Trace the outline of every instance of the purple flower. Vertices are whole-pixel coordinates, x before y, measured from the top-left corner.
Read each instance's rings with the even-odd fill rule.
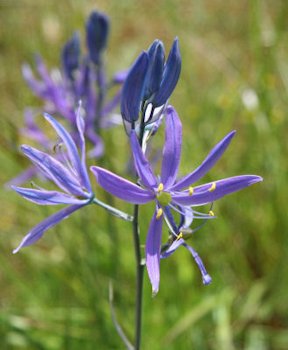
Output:
[[[182,208],[199,206],[213,202],[224,196],[242,189],[257,182],[262,181],[261,177],[253,175],[245,175],[232,177],[201,185],[194,187],[192,185],[203,177],[214,165],[221,156],[228,146],[235,132],[231,132],[215,146],[205,159],[201,165],[188,175],[178,180],[177,176],[181,153],[182,131],[182,126],[179,118],[173,107],[169,106],[166,113],[166,136],[163,154],[161,176],[157,177],[152,170],[148,161],[143,153],[138,141],[135,131],[132,130],[130,140],[133,153],[135,167],[140,180],[140,186],[118,176],[102,168],[93,166],[91,169],[94,174],[100,186],[110,193],[128,202],[136,204],[144,204],[154,200],[156,207],[149,228],[146,240],[146,262],[148,274],[152,285],[153,294],[158,293],[160,278],[160,263],[163,217],[169,222],[169,218],[167,215],[171,208],[177,210]],[[182,236],[175,238],[180,240]],[[182,241],[177,244],[181,245]]]
[[[165,57],[164,44],[159,40],[155,40],[149,48],[147,52],[142,52],[135,61],[130,70],[124,83],[121,104],[121,112],[123,119],[129,123],[135,124],[139,117],[141,109],[145,105],[151,104],[152,108],[152,113],[151,117],[144,121],[151,123],[155,108],[165,105],[167,101],[170,97],[178,81],[181,70],[181,59],[178,38],[175,38],[166,62]]]
[[[47,114],[43,115],[55,130],[65,146],[67,152],[62,154],[62,161],[48,154],[27,145],[22,145],[21,150],[32,162],[38,168],[42,174],[57,185],[61,191],[46,190],[42,188],[27,188],[12,186],[12,188],[24,198],[39,205],[51,205],[66,204],[68,206],[49,217],[32,229],[24,238],[20,244],[12,253],[18,252],[21,248],[32,244],[42,237],[45,231],[52,227],[77,210],[92,202],[94,197],[87,171],[85,155],[84,126],[84,121],[80,114],[82,109],[79,107],[76,121],[80,144],[80,155],[78,151],[75,143],[70,135],[61,124],[56,121],[53,117]]]

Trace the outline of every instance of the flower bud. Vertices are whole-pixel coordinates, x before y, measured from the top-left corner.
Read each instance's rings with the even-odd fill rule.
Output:
[[[121,105],[121,112],[123,119],[129,122],[134,122],[138,119],[140,110],[141,103],[144,94],[146,82],[146,77],[149,66],[149,58],[147,52],[142,52],[133,65],[128,74],[123,86]]]
[[[162,79],[159,90],[154,97],[152,101],[153,106],[156,107],[163,105],[168,99],[172,93],[178,81],[181,69],[181,57],[179,47],[178,38],[175,38],[165,65]]]
[[[74,33],[74,34],[71,39],[68,40],[64,46],[62,50],[62,63],[64,71],[67,77],[73,81],[74,79],[74,71],[79,67],[80,55],[80,41],[78,33]]]
[[[86,24],[86,38],[89,54],[91,61],[96,64],[100,64],[102,51],[106,48],[109,31],[109,21],[107,16],[99,12],[94,11],[90,15]]]
[[[149,62],[149,66],[147,74],[146,86],[145,91],[145,99],[149,99],[152,95],[158,92],[161,82],[163,73],[164,63],[165,57],[163,44],[160,40],[155,40],[152,44],[148,50]]]

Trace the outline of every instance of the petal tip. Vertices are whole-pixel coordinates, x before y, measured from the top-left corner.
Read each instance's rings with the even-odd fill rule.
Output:
[[[204,285],[208,285],[211,284],[212,280],[211,276],[209,274],[205,274],[207,275],[204,275],[202,280]]]

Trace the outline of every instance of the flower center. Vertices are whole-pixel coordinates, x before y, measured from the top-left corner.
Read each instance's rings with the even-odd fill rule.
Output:
[[[165,186],[161,183],[160,183],[157,189],[157,193],[156,195],[157,199],[160,204],[160,205],[164,207],[169,205],[172,200],[171,194],[168,192],[163,191],[164,187]]]

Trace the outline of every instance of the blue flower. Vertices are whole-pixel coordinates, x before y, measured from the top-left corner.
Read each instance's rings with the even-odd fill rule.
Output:
[[[99,12],[93,11],[90,15],[87,21],[86,28],[86,40],[90,58],[92,62],[98,65],[101,60],[101,56],[103,51],[106,47],[108,38],[109,30],[109,21],[108,17],[104,14]]]
[[[110,193],[128,202],[136,204],[144,204],[154,200],[155,204],[155,211],[150,224],[146,240],[146,264],[148,273],[152,286],[153,294],[158,293],[160,278],[160,262],[163,218],[169,221],[168,210],[173,209],[190,207],[201,206],[219,199],[229,194],[240,190],[257,182],[262,181],[261,177],[254,175],[244,175],[227,178],[194,187],[193,184],[204,176],[214,165],[226,149],[235,133],[234,130],[225,136],[211,151],[201,165],[188,175],[178,180],[177,177],[181,153],[182,135],[182,127],[181,122],[176,112],[173,107],[169,106],[166,113],[166,135],[163,156],[161,174],[159,178],[155,175],[139,144],[135,131],[132,130],[130,140],[133,153],[135,167],[140,180],[140,186],[139,186],[102,168],[93,166],[91,168],[100,186]],[[180,236],[175,238],[179,240],[179,245],[183,243]]]
[[[163,43],[159,40],[155,40],[150,47],[147,52],[142,52],[138,57],[132,66],[129,72],[123,87],[121,106],[121,112],[123,119],[130,123],[134,123],[138,120],[142,105],[151,103],[154,109],[163,105],[166,103],[173,91],[178,81],[181,70],[181,56],[180,54],[178,38],[176,38],[173,43],[167,60],[165,64],[165,55]]]
[[[13,252],[18,252],[21,248],[32,244],[42,237],[45,231],[52,227],[77,210],[91,203],[94,197],[87,171],[85,155],[84,126],[84,121],[81,115],[81,108],[79,107],[76,121],[80,144],[80,155],[78,151],[75,143],[70,135],[61,124],[56,121],[52,116],[45,114],[45,118],[55,130],[65,146],[67,153],[64,154],[62,161],[46,153],[26,145],[22,145],[21,149],[25,156],[27,156],[43,175],[56,184],[61,191],[53,191],[40,188],[27,188],[12,186],[12,188],[24,198],[39,205],[51,205],[66,204],[68,206],[49,217],[32,229],[24,238],[20,244]]]

